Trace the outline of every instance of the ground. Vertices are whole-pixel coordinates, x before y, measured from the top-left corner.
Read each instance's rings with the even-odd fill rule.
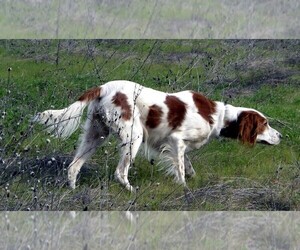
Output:
[[[0,107],[1,111],[0,128],[0,180],[1,210],[201,210],[300,210],[300,128],[300,87],[300,44],[298,40],[0,40]],[[165,177],[156,162],[150,163],[140,154],[130,172],[130,181],[141,189],[135,194],[130,194],[114,180],[113,175],[118,159],[117,143],[113,137],[106,143],[82,169],[78,182],[79,186],[73,191],[66,186],[67,168],[76,148],[79,131],[66,141],[59,140],[46,134],[41,127],[30,122],[31,118],[39,111],[51,108],[62,108],[74,102],[85,90],[113,79],[123,79],[136,81],[146,86],[170,92],[186,89],[202,92],[211,99],[223,101],[234,105],[254,108],[261,111],[269,117],[271,125],[282,133],[284,137],[281,144],[277,146],[259,145],[252,147],[244,146],[234,140],[217,139],[190,154],[196,173],[195,178],[187,180],[188,190],[173,182],[172,178]]]

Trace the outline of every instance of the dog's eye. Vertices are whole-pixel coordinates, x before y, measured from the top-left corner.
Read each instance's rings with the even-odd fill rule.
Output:
[[[262,124],[265,126],[269,125],[268,124],[268,122],[266,121]]]

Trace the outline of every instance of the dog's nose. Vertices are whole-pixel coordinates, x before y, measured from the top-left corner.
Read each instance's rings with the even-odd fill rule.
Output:
[[[277,131],[277,135],[281,140],[283,138],[282,134],[278,132]]]

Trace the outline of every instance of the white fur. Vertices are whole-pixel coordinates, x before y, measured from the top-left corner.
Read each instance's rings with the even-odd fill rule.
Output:
[[[87,104],[82,102],[78,101],[66,108],[59,110],[48,110],[38,114],[34,117],[33,121],[46,125],[46,131],[53,134],[56,137],[61,137],[65,139],[67,138],[79,127],[81,118],[83,111]]]

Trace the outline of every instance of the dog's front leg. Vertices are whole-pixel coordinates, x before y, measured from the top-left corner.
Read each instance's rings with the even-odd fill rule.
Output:
[[[185,176],[188,178],[190,178],[194,176],[195,176],[196,173],[189,158],[187,154],[185,154],[184,157],[185,172]]]
[[[135,158],[143,139],[143,129],[138,119],[134,124],[133,128],[129,127],[126,123],[124,124],[128,126],[128,128],[124,127],[121,133],[120,134],[120,138],[122,142],[120,146],[121,154],[121,158],[118,164],[117,168],[115,172],[115,176],[116,180],[120,182],[126,189],[132,192],[135,191],[135,187],[134,189],[129,182],[128,177],[128,175],[129,169]]]

